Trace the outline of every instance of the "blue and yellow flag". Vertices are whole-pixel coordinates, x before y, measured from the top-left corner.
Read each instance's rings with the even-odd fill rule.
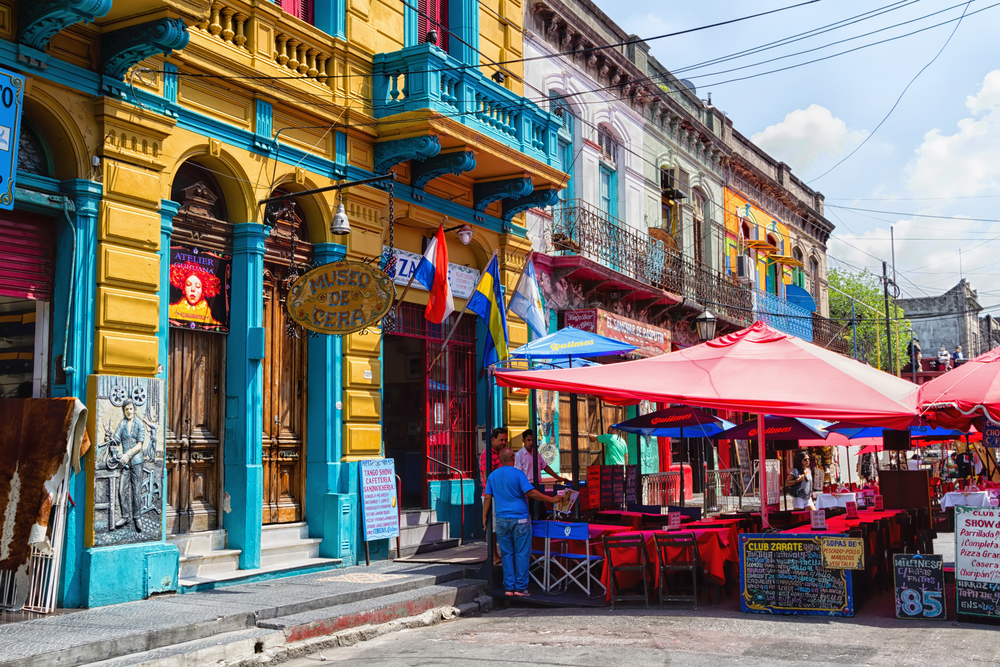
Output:
[[[468,303],[468,309],[477,314],[487,324],[487,338],[484,356],[485,367],[508,358],[508,341],[506,317],[497,257],[495,254],[482,274],[478,284]]]

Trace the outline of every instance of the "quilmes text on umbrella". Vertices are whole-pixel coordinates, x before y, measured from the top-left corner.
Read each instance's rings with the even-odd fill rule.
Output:
[[[774,426],[770,427],[765,427],[764,435],[787,433],[793,430],[791,426]],[[753,428],[748,432],[748,437],[752,438],[756,436],[758,432],[758,428]]]
[[[572,348],[591,346],[595,344],[593,339],[583,341],[572,341],[561,343],[551,343],[549,346],[551,350],[556,351]]]
[[[653,418],[651,421],[651,425],[655,425],[689,419],[690,415],[684,414],[680,414],[676,415],[671,415],[660,417]]]

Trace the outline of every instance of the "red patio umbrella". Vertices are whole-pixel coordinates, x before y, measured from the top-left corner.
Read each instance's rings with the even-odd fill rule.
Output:
[[[951,428],[967,429],[969,425],[985,416],[1000,423],[1000,348],[996,348],[957,367],[920,386],[919,391],[919,405],[922,413],[931,424]]]
[[[759,413],[876,425],[891,428],[907,428],[917,412],[917,387],[912,383],[756,322],[749,328],[702,344],[656,357],[587,368],[533,371],[496,371],[496,377],[500,385],[590,394],[622,402],[644,400]]]
[[[645,400],[758,413],[761,423],[763,414],[770,414],[879,425],[891,428],[906,428],[917,413],[916,385],[757,322],[747,329],[662,356],[596,367],[538,371],[498,371],[495,376],[501,386],[522,387],[590,394],[619,402]],[[766,493],[765,465],[761,465],[761,490]],[[764,438],[758,437],[760,456],[764,456]],[[766,523],[766,501],[761,511]]]

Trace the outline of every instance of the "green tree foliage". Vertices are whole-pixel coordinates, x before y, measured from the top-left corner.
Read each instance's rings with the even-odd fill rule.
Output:
[[[894,351],[894,368],[890,371],[888,364],[889,343],[886,339],[884,295],[881,276],[875,275],[866,269],[862,272],[854,272],[841,269],[833,269],[828,273],[830,318],[839,321],[844,325],[843,334],[847,342],[848,353],[853,355],[856,335],[858,359],[866,362],[871,366],[895,373],[896,369],[904,367],[909,363],[907,348],[910,338],[910,322],[905,318],[903,309],[896,306],[890,297],[890,314]],[[852,324],[852,297],[855,302],[854,310],[856,322]]]

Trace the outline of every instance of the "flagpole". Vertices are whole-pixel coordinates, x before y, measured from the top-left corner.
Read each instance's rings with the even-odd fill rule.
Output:
[[[504,310],[509,313],[510,311],[510,305],[513,301],[513,296],[517,294],[523,280],[525,273],[535,251],[531,251],[525,260],[522,270],[509,299],[508,299]]]
[[[456,320],[444,342],[442,343],[441,348],[428,367],[428,373],[432,370],[443,353],[448,343],[451,339],[457,328],[462,316],[468,309],[469,304],[476,291],[478,290],[478,282],[477,287],[466,301],[465,305]],[[489,265],[497,255],[497,251],[495,249],[487,265],[488,268]],[[481,276],[480,281],[483,280]]]

